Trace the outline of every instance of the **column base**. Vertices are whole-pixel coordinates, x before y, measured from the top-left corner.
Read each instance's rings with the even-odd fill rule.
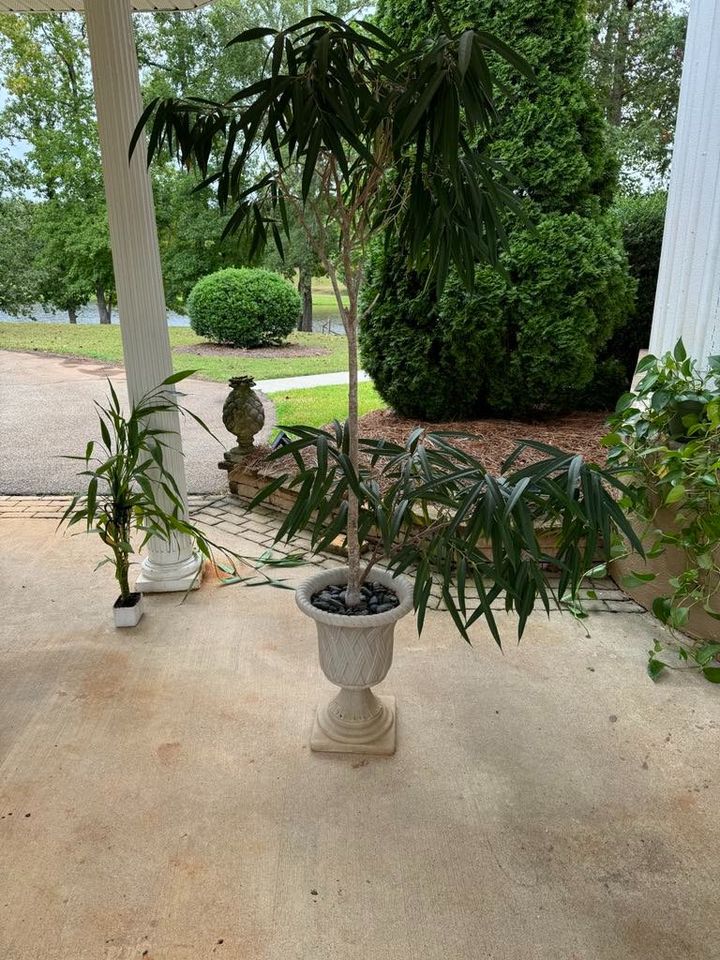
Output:
[[[201,583],[202,557],[197,551],[193,551],[192,555],[187,559],[173,563],[161,564],[153,561],[152,557],[146,557],[141,566],[141,570],[135,584],[135,591],[145,593],[183,592],[193,589],[198,589]]]
[[[365,731],[344,731],[336,726],[328,709],[332,704],[320,706],[317,710],[310,742],[311,750],[315,752],[343,753],[382,756],[389,756],[395,754],[396,744],[396,698],[392,696],[378,696],[377,700],[382,708],[380,715],[372,723],[368,723]]]

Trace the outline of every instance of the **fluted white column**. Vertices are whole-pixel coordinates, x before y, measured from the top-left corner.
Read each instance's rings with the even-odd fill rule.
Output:
[[[134,402],[161,383],[172,371],[172,365],[152,190],[146,166],[145,142],[139,144],[130,163],[128,157],[129,146],[142,106],[130,0],[84,0],[94,84],[111,243],[126,373],[130,398]],[[184,590],[194,582],[201,561],[185,536],[168,545],[154,537],[149,544],[149,555],[143,562],[137,588],[146,591]],[[159,425],[178,434],[164,461],[171,472],[187,505],[186,487],[178,414],[162,414]]]
[[[687,34],[666,217],[650,344],[651,353],[658,354],[670,350],[681,336],[688,353],[704,365],[709,356],[720,353],[720,0],[692,0]]]

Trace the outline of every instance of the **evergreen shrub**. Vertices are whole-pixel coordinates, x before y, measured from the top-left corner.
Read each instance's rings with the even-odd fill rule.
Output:
[[[582,1],[569,0],[460,0],[445,11],[455,27],[476,26],[492,31],[523,55],[536,71],[532,82],[502,63],[496,64],[503,86],[497,91],[498,127],[490,151],[516,180],[525,211],[507,222],[508,247],[502,258],[503,275],[479,265],[475,292],[467,294],[455,288],[439,304],[420,278],[405,277],[402,259],[395,251],[378,252],[369,266],[361,344],[364,368],[372,374],[381,396],[400,413],[423,419],[440,420],[487,414],[524,416],[573,408],[581,403],[596,375],[598,355],[632,310],[633,288],[617,218],[611,207],[617,179],[617,163],[610,149],[602,113],[584,74],[589,40]],[[435,15],[432,0],[380,0],[380,25],[410,42],[433,34]]]
[[[281,344],[296,327],[300,313],[300,297],[292,285],[280,275],[267,270],[246,268],[227,268],[201,278],[192,289],[187,304],[191,326],[194,332],[211,340],[243,348],[252,348]]]

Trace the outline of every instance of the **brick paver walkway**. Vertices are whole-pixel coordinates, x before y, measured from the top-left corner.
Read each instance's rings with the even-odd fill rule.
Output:
[[[329,567],[339,564],[339,558],[330,554],[312,555],[310,535],[306,533],[296,536],[290,544],[273,542],[282,517],[276,510],[261,508],[249,512],[240,500],[229,494],[222,496],[191,495],[188,500],[192,519],[206,527],[214,527],[217,532],[213,539],[233,549],[239,549],[237,541],[243,541],[245,553],[249,544],[257,544],[259,553],[269,548],[277,555],[304,553],[308,563],[318,567]],[[46,496],[42,497],[0,495],[0,522],[5,518],[40,519],[60,519],[70,501],[69,497]],[[595,598],[582,601],[587,613],[647,613],[644,609],[624,594],[611,578],[586,583],[587,589],[594,592]],[[434,589],[432,607],[438,608],[442,605],[439,593]],[[505,609],[501,597],[493,606],[497,609]],[[473,595],[468,588],[468,597]]]

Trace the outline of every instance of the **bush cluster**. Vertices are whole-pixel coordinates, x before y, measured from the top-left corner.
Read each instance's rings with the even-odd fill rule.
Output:
[[[630,272],[636,283],[635,309],[618,327],[598,357],[596,375],[585,396],[585,406],[604,408],[612,407],[619,396],[629,388],[637,364],[639,351],[649,344],[665,217],[667,194],[662,192],[621,197],[613,207],[621,225],[624,246],[628,257]]]
[[[299,294],[290,283],[278,274],[266,270],[245,268],[226,268],[200,279],[191,291],[187,304],[192,329],[197,334],[218,342],[244,348],[252,348],[281,344],[297,326],[301,306]]]
[[[375,303],[362,323],[360,339],[363,363],[384,399],[402,415],[434,421],[493,415],[524,417],[573,407],[578,402],[579,386],[587,385],[594,377],[598,348],[611,328],[622,321],[632,304],[618,224],[612,218],[590,219],[573,213],[543,217],[533,229],[515,230],[503,260],[504,274],[487,267],[478,267],[472,293],[453,281],[439,300],[417,275],[406,273],[399,258],[380,253],[371,260],[364,296],[367,303]]]
[[[504,284],[499,274],[489,268],[479,268],[475,294],[469,297],[456,279],[450,280],[439,301],[433,287],[426,289],[423,278],[405,268],[402,258],[377,250],[370,260],[362,305],[376,301],[364,318],[360,330],[360,345],[364,367],[387,403],[404,416],[437,422],[444,419],[468,418],[478,413],[480,400],[502,379],[502,319],[501,300]],[[483,324],[474,323],[471,314],[483,313]]]
[[[507,225],[509,244],[502,261],[503,275],[479,265],[473,293],[455,287],[439,303],[420,277],[406,279],[397,252],[378,253],[371,263],[365,300],[370,306],[361,335],[363,362],[382,396],[404,415],[442,421],[482,413],[519,416],[563,410],[578,405],[594,378],[598,354],[632,309],[633,288],[616,215],[611,208],[618,168],[608,144],[602,113],[585,78],[587,31],[581,0],[505,0],[459,0],[448,12],[455,28],[480,25],[498,35],[529,60],[537,75],[530,82],[500,60],[494,63],[502,84],[496,95],[499,121],[491,152],[518,182],[525,208],[523,217],[511,218]],[[380,5],[380,25],[411,44],[428,36],[436,26],[432,0],[383,0]]]

